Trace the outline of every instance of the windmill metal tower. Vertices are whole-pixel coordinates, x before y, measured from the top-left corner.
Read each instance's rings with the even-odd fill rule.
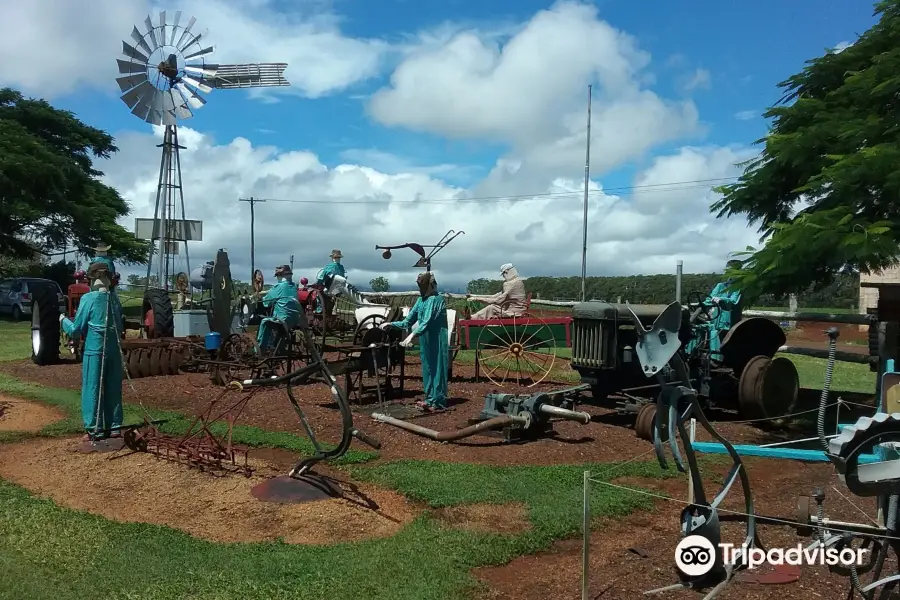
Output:
[[[145,32],[135,26],[130,34],[134,44],[123,41],[123,58],[117,59],[120,76],[116,80],[123,93],[121,97],[133,114],[148,123],[165,126],[155,210],[153,219],[136,219],[135,237],[155,241],[156,249],[152,243],[147,272],[148,284],[153,264],[153,253],[157,255],[157,273],[161,287],[169,289],[169,277],[174,271],[175,256],[179,251],[178,242],[184,242],[187,273],[191,267],[186,242],[202,240],[202,221],[186,221],[179,151],[185,148],[178,143],[177,122],[193,116],[193,111],[207,104],[201,94],[217,89],[290,86],[283,74],[287,63],[212,64],[205,62],[215,49],[208,42],[206,33],[194,33],[195,18],[191,17],[185,26],[180,25],[182,12],[176,12],[173,20],[167,22],[166,11],[161,11],[156,26],[149,15],[144,22]],[[180,208],[181,218],[176,220],[176,208]]]

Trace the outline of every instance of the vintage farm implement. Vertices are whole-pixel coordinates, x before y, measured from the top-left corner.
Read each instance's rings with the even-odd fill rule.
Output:
[[[756,527],[758,521],[749,480],[739,450],[720,434],[706,417],[696,389],[685,383],[690,380],[687,364],[679,350],[682,344],[679,334],[683,311],[677,302],[668,306],[648,328],[637,313],[630,315],[638,338],[634,349],[643,374],[657,379],[660,391],[651,430],[652,442],[661,467],[668,468],[665,449],[669,450],[678,470],[689,473],[690,499],[680,517],[682,538],[699,547],[709,548],[708,571],[692,574],[678,568],[679,583],[647,592],[651,594],[683,589],[694,589],[705,593],[704,600],[715,598],[747,564],[748,552],[764,549]],[[824,431],[825,415],[833,365],[837,330],[833,330],[828,364],[817,419],[818,438],[824,450],[823,456],[833,464],[849,492],[859,497],[876,498],[881,517],[875,525],[832,521],[824,518],[824,494],[819,488],[809,497],[801,498],[797,532],[812,537],[809,548],[840,550],[864,548],[870,550],[867,562],[854,566],[829,565],[829,569],[851,578],[850,598],[857,594],[866,600],[887,600],[900,585],[900,574],[888,575],[884,573],[900,554],[900,502],[900,416],[896,390],[900,382],[900,373],[893,373],[893,360],[886,361],[880,392],[879,412],[873,417],[863,417],[829,440]],[[697,458],[692,434],[688,430],[688,422],[697,423],[722,447],[733,465],[715,496],[707,496]],[[744,500],[742,516],[745,525],[742,542],[734,545],[735,560],[725,561],[721,544],[720,505],[736,482],[740,482]],[[892,550],[895,557],[887,561]]]
[[[253,470],[248,461],[248,448],[232,442],[234,425],[253,397],[264,388],[283,387],[304,431],[315,449],[313,454],[298,461],[286,476],[270,479],[253,488],[253,495],[261,499],[283,502],[301,502],[339,495],[340,491],[323,478],[314,477],[310,470],[319,462],[340,457],[347,451],[354,437],[378,450],[380,443],[354,427],[351,406],[345,389],[339,385],[330,363],[323,357],[307,323],[302,323],[296,332],[309,359],[307,364],[279,375],[240,381],[230,381],[218,396],[194,418],[184,434],[168,434],[148,421],[125,432],[125,442],[131,450],[149,452],[163,459],[181,463],[213,473],[236,472],[249,476]],[[319,441],[295,394],[295,386],[307,383],[328,385],[341,416],[341,439],[336,446],[329,448]],[[294,364],[288,343],[287,365]]]
[[[248,461],[249,447],[234,444],[232,439],[234,424],[255,394],[228,395],[234,390],[241,391],[241,385],[233,382],[198,415],[192,421],[184,434],[167,434],[161,431],[157,425],[146,418],[142,425],[126,429],[123,434],[125,445],[131,450],[153,454],[163,459],[184,464],[212,474],[229,473],[239,473],[248,477],[254,472]]]

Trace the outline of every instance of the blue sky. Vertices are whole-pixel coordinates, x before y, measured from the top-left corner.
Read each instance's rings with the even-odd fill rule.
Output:
[[[412,197],[437,198],[461,188],[474,188],[477,194],[539,194],[562,186],[577,191],[581,162],[576,139],[586,100],[587,83],[596,85],[595,112],[613,104],[626,111],[638,89],[670,107],[669,115],[657,110],[657,130],[681,118],[685,123],[663,134],[614,132],[617,119],[595,124],[607,137],[594,144],[593,180],[608,190],[648,182],[655,184],[735,175],[727,160],[746,158],[751,143],[765,134],[766,124],[759,114],[780,97],[775,84],[801,69],[805,61],[842,42],[851,42],[874,23],[871,4],[864,2],[762,1],[751,3],[679,3],[657,0],[639,2],[597,0],[596,22],[633,38],[639,50],[650,54],[646,64],[597,78],[587,74],[619,59],[636,64],[622,43],[614,55],[584,58],[585,52],[611,51],[615,42],[582,51],[577,44],[549,64],[537,64],[555,40],[584,35],[585,45],[605,32],[601,29],[578,31],[579,19],[560,23],[557,33],[539,16],[560,6],[539,1],[406,0],[303,2],[264,0],[262,13],[230,0],[191,0],[187,9],[211,30],[220,61],[288,61],[292,89],[267,103],[238,90],[219,90],[207,95],[209,103],[184,124],[220,153],[237,137],[247,138],[254,148],[271,145],[278,151],[249,172],[277,171],[278,185],[240,175],[241,189],[214,192],[220,195],[280,193],[293,199],[330,198],[320,187],[314,195],[297,182],[316,170],[303,166],[305,175],[287,173],[277,157],[291,151],[308,151],[327,168],[350,162],[393,177],[409,172],[432,177],[411,192],[401,180],[369,181],[378,190],[340,189],[338,203],[378,192],[401,203]],[[117,134],[123,155],[100,167],[140,211],[154,175],[149,167],[138,169],[133,161],[155,162],[153,145],[137,140],[150,134],[149,127],[130,114],[113,87],[73,63],[70,86],[63,90],[59,79],[35,75],[41,56],[17,72],[4,74],[5,83],[46,98],[89,123]],[[664,225],[649,223],[634,234],[642,239],[659,237],[659,244],[644,243],[646,255],[626,267],[638,271],[658,270],[674,254],[690,256],[696,265],[706,253],[715,255],[697,269],[723,261],[735,234],[713,219],[707,229],[681,232],[678,242]],[[71,18],[61,0],[40,0],[25,18],[58,13],[60,31],[88,46],[87,57],[107,57],[110,69],[136,17],[154,8],[138,0],[123,3],[99,2],[94,11],[110,11],[99,30],[65,29]],[[325,92],[310,93],[308,70],[319,67],[328,74],[328,50],[317,46],[323,34],[334,44],[368,44],[389,48],[358,75],[324,85]],[[560,266],[546,263],[547,250],[489,250],[490,239],[483,239],[461,255],[456,270],[487,252],[497,264],[512,253],[532,272],[569,271],[581,249],[568,248]],[[627,204],[641,218],[654,213],[664,222],[666,208],[660,197],[638,210],[639,198],[626,196],[616,205],[598,196],[598,222],[638,218],[615,212]],[[468,83],[494,78],[490,93],[470,99],[468,90],[442,81],[439,69],[450,59]],[[392,75],[410,70],[436,52],[443,58],[378,107],[373,99],[392,89]],[[502,79],[477,61],[487,61],[492,51],[506,58],[519,51],[517,78]],[[547,235],[574,239],[578,218],[554,226],[544,217],[528,223],[524,215],[512,228],[547,224]],[[543,99],[543,109],[529,108],[517,93],[534,95],[550,79],[566,84]],[[451,98],[443,112],[451,112],[456,94],[471,112],[442,119],[441,109],[420,116],[436,98]],[[508,92],[523,121],[492,126],[504,118],[504,105],[495,96]],[[337,45],[335,51],[348,53],[334,70],[367,60],[365,49]],[[523,30],[541,23],[543,36],[527,50]],[[670,204],[709,203],[708,190],[700,190],[693,199],[672,196]],[[514,175],[498,176],[498,159],[523,164]],[[714,250],[688,247],[686,239],[699,236],[717,244]],[[597,264],[598,272],[626,268],[621,260],[610,258]],[[579,60],[586,64],[580,75],[552,78]],[[624,240],[594,249],[603,256],[624,251]],[[481,46],[452,46],[465,32],[473,33]],[[342,243],[313,231],[310,238],[328,248]],[[220,201],[210,197],[191,201],[196,213]],[[309,32],[293,26],[299,9],[310,19]],[[686,168],[693,148],[699,148],[705,163]],[[359,276],[366,277],[382,266],[367,258]],[[651,121],[635,108],[634,128]],[[403,225],[375,216],[384,227],[395,226],[401,236]],[[425,217],[437,230],[454,225]],[[717,151],[722,167],[715,170],[709,162]],[[283,255],[263,242],[262,254]],[[443,94],[429,97],[428,90],[442,85]],[[490,275],[491,265],[469,270]],[[563,143],[570,154],[552,154]],[[532,55],[535,70],[522,69]],[[313,209],[297,205],[298,217]],[[675,106],[689,106],[687,113],[676,113]],[[615,239],[600,231],[594,239]],[[550,105],[563,116],[548,116]],[[528,134],[546,124],[546,133]],[[194,188],[193,194],[214,194]]]
[[[740,121],[734,115],[744,111],[759,114],[778,99],[776,84],[801,69],[804,61],[843,41],[850,41],[874,24],[871,5],[864,2],[836,2],[823,11],[822,3],[811,0],[795,0],[789,3],[767,0],[750,3],[705,3],[694,7],[663,0],[649,0],[639,3],[611,0],[597,1],[601,16],[616,27],[636,36],[657,61],[669,61],[653,69],[659,81],[655,89],[668,96],[678,96],[685,77],[684,66],[706,69],[714,79],[709,89],[693,96],[710,131],[704,142],[720,144],[752,142],[766,133],[765,121],[758,117]],[[327,165],[341,164],[341,150],[372,147],[402,156],[416,156],[423,164],[474,163],[489,169],[498,152],[498,147],[470,141],[445,141],[432,136],[382,127],[367,118],[363,96],[387,83],[388,73],[332,97],[312,99],[294,98],[284,102],[256,105],[249,115],[234,116],[246,108],[245,92],[218,92],[193,122],[221,141],[241,136],[262,144],[274,144],[281,148],[313,148]],[[341,28],[346,35],[373,38],[395,38],[448,21],[486,23],[525,21],[536,12],[552,6],[553,2],[496,0],[489,2],[470,0],[381,0],[377,2],[338,0],[331,4],[342,14]],[[54,103],[77,113],[83,120],[111,131],[140,128],[140,124],[114,97],[89,89],[59,99]],[[280,60],[276,55],[265,60]]]

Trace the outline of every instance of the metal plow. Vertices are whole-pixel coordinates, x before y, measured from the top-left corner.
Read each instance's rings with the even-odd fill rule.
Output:
[[[186,433],[177,435],[163,433],[156,425],[146,420],[142,426],[126,430],[123,435],[126,447],[136,452],[147,452],[165,460],[186,465],[214,475],[239,474],[250,477],[254,471],[248,460],[249,447],[234,444],[232,440],[233,426],[255,393],[243,394],[236,398],[225,400],[229,392],[243,390],[240,383],[232,382],[191,423]]]

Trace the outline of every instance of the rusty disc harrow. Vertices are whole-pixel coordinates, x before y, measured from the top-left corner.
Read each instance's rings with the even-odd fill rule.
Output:
[[[192,345],[186,343],[173,343],[164,345],[144,345],[124,349],[124,363],[128,371],[128,375],[133,379],[148,377],[173,375],[178,374],[181,367],[191,360],[193,353]]]

